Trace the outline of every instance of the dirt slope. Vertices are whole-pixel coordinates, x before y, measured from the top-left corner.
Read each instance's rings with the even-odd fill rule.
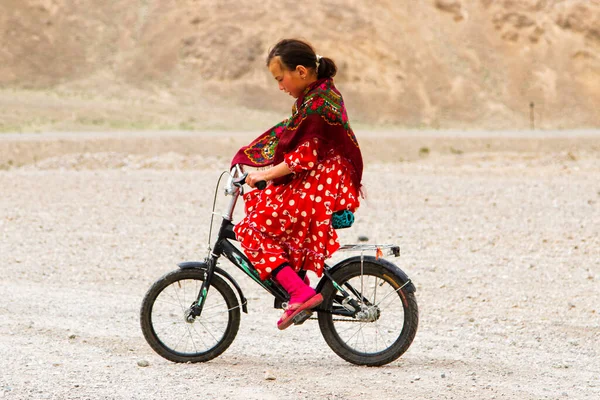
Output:
[[[149,0],[133,2],[78,0],[4,0],[0,5],[0,86],[7,88],[28,88],[93,94],[109,97],[117,95],[144,99],[144,93],[159,88],[175,97],[177,105],[197,103],[201,112],[213,104],[221,109],[242,107],[285,113],[291,102],[276,90],[263,64],[267,49],[282,37],[300,36],[316,44],[318,53],[335,58],[341,70],[337,80],[355,120],[371,124],[398,124],[410,127],[463,128],[483,126],[491,128],[529,128],[532,102],[536,127],[555,128],[599,127],[600,121],[600,1],[596,0],[470,0],[380,1],[376,2],[329,0],[298,2],[288,0],[266,1]]]

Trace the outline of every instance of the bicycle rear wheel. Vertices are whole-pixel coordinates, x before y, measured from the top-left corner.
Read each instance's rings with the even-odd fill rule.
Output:
[[[351,307],[330,281],[325,284],[321,292],[324,298],[321,308],[332,312],[319,312],[318,316],[320,329],[326,342],[335,353],[348,362],[359,365],[380,366],[392,362],[402,355],[410,346],[416,334],[418,323],[418,308],[414,293],[409,293],[402,289],[403,282],[388,269],[374,261],[364,261],[362,268],[360,262],[355,262],[341,268],[333,274],[333,279],[356,300],[361,309],[352,317],[335,314]]]
[[[142,331],[147,342],[159,355],[173,362],[205,362],[222,354],[234,340],[240,324],[240,312],[238,299],[227,283],[217,275],[213,276],[202,313],[191,322],[186,322],[186,313],[195,302],[204,280],[205,272],[198,269],[186,269],[171,272],[162,277],[149,289],[142,303],[140,314],[140,320]]]

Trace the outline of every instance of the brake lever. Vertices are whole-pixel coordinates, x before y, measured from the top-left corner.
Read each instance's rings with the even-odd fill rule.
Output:
[[[245,181],[248,175],[248,173],[244,173],[243,175],[238,178],[234,179],[232,183],[234,185],[238,187],[242,187],[246,182]],[[258,190],[262,190],[266,188],[267,182],[263,180],[257,182],[255,186]]]

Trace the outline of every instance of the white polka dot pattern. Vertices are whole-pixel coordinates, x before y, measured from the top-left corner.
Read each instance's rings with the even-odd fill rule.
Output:
[[[359,205],[358,194],[350,176],[348,161],[339,155],[329,153],[324,160],[319,160],[318,140],[314,139],[301,144],[298,148],[285,156],[285,162],[294,174],[294,178],[287,184],[275,186],[271,185],[264,191],[253,191],[245,195],[246,215],[235,227],[235,233],[250,261],[254,264],[262,279],[268,278],[272,270],[284,263],[289,263],[295,270],[306,269],[321,275],[323,263],[339,246],[336,233],[331,224],[331,213],[344,209],[355,211]]]

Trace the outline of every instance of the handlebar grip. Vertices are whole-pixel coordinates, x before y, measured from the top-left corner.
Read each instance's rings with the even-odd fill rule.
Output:
[[[255,185],[258,190],[264,190],[266,188],[267,184],[267,182],[263,180],[256,182],[256,184]]]

